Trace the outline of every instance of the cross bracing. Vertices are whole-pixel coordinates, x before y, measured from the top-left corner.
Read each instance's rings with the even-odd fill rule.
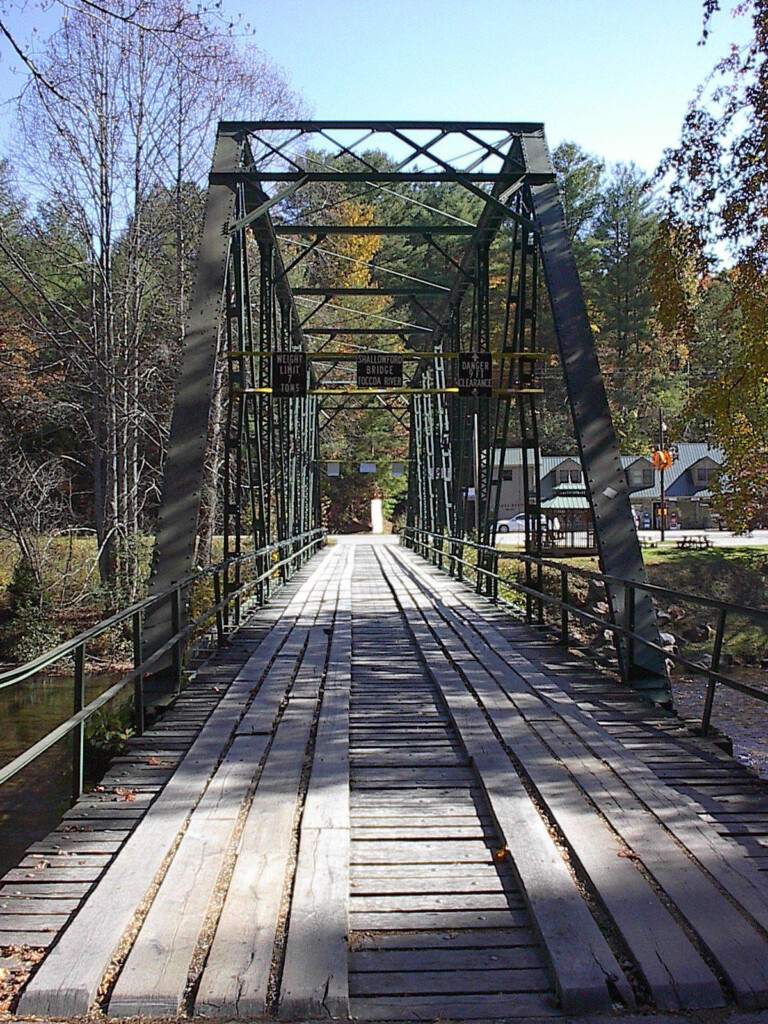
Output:
[[[460,558],[465,538],[478,540],[481,565],[492,571],[500,492],[491,475],[511,443],[523,449],[527,520],[526,551],[535,555],[541,547],[536,395],[540,392],[538,326],[545,291],[549,298],[603,573],[642,582],[644,571],[616,441],[542,125],[528,122],[224,122],[220,123],[166,465],[152,586],[161,589],[193,569],[205,454],[221,465],[223,507],[220,519],[226,557],[300,535],[320,523],[319,458],[322,429],[350,412],[378,408],[409,436],[408,526],[450,537],[451,552]],[[668,697],[665,665],[657,652],[640,644],[630,654],[618,640],[626,676],[655,700]],[[357,387],[355,358],[363,352],[401,354],[402,386]],[[306,378],[279,398],[274,357],[278,353],[306,355]],[[659,639],[651,602],[640,594],[631,612],[637,636]],[[159,611],[147,622],[146,645],[159,649],[172,624]],[[625,587],[610,589],[611,613],[617,621],[625,621]],[[473,389],[463,355],[472,356],[489,376]],[[392,241],[409,248],[410,262],[399,261]],[[218,439],[209,412],[220,408]]]

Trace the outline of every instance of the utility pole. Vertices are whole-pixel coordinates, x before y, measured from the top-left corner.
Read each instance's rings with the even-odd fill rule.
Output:
[[[663,543],[665,539],[665,515],[666,511],[665,506],[665,460],[662,456],[660,474],[660,539]],[[664,435],[665,425],[663,421],[662,411],[660,407],[658,411],[659,433],[659,451],[665,453]]]

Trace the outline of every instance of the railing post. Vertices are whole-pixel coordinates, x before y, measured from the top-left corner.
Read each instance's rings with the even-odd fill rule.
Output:
[[[73,731],[73,763],[72,796],[73,803],[77,801],[83,792],[85,722],[80,722]],[[85,644],[79,644],[74,650],[74,686],[73,713],[76,714],[82,710],[85,704],[85,679],[84,675],[85,657]]]
[[[175,640],[172,650],[172,662],[175,687],[177,694],[181,692],[182,682],[182,641],[180,636],[182,615],[182,600],[181,587],[176,587],[171,594],[171,611],[172,629]]]
[[[543,568],[540,562],[537,562],[537,580],[536,588],[540,595],[544,593],[544,577]],[[543,627],[545,623],[544,610],[544,602],[539,596],[536,601],[537,605],[537,624]]]
[[[145,727],[144,686],[143,673],[139,672],[134,681],[134,712],[136,735],[142,735]],[[138,669],[142,662],[142,611],[136,611],[133,616],[133,652],[134,670]]]
[[[268,587],[266,575],[269,567],[269,554],[262,553],[257,560],[257,574],[260,580],[257,586],[257,599],[260,606],[265,605],[268,594]]]
[[[234,607],[234,624],[236,628],[240,626],[241,622],[241,596],[242,572],[240,562],[235,567],[236,570]]]
[[[223,597],[228,599],[230,590],[229,585],[229,564],[228,562],[224,564],[223,575]],[[223,612],[223,622],[227,627],[229,624],[229,602],[227,602],[224,607]]]
[[[627,631],[625,649],[626,649],[627,671],[627,677],[629,678],[634,667],[635,642],[633,634],[635,630],[635,600],[636,594],[635,589],[631,582],[627,581],[624,588],[625,592],[625,627]]]
[[[563,568],[560,569],[561,579],[560,595],[561,601],[561,642],[565,647],[569,647],[569,615],[568,611],[569,595],[569,587],[567,570]]]
[[[280,574],[281,584],[287,582],[290,577],[290,545],[284,543],[278,549],[279,562],[282,563],[280,569]]]
[[[719,614],[712,658],[711,672],[719,672],[727,611],[726,607],[721,607]],[[706,736],[709,732],[716,686],[716,680],[709,675],[702,718],[701,735]]]
[[[218,571],[213,573],[214,602],[217,607],[216,618],[217,643],[219,648],[224,647],[224,624],[223,609],[217,606],[221,605],[222,597],[222,592],[221,579]]]

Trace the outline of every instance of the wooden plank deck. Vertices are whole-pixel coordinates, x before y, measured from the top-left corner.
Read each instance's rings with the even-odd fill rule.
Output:
[[[62,1019],[97,1010],[111,1017],[348,1018],[379,1020],[584,1018],[592,1014],[739,1012],[745,1020],[768,1008],[768,786],[709,741],[696,738],[675,715],[643,705],[628,689],[401,548],[357,541],[341,543],[317,556],[225,649],[209,659],[165,718],[117,759],[98,791],[89,794],[0,882],[0,962],[23,974],[19,951],[41,961],[22,987],[14,1013]]]

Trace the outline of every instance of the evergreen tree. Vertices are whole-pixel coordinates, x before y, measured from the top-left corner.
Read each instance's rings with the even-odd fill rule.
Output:
[[[653,303],[650,286],[650,254],[658,226],[658,218],[648,180],[634,164],[618,164],[613,168],[602,198],[601,206],[595,220],[593,237],[596,251],[596,282],[602,343],[611,345],[619,364],[625,363],[629,354],[639,355],[648,344]]]

